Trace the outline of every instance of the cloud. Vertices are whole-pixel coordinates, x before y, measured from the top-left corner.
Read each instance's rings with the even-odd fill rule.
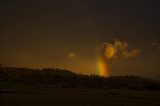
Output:
[[[125,58],[131,58],[139,56],[141,53],[141,51],[137,49],[135,49],[131,51],[124,51],[122,52],[122,56]]]
[[[77,58],[77,54],[73,52],[71,52],[68,54],[68,58],[71,59],[76,59]]]
[[[151,45],[154,49],[155,48],[160,49],[160,43],[156,42],[152,42]]]
[[[107,59],[111,60],[115,60],[124,59],[134,58],[140,55],[141,53],[142,52],[138,49],[130,49],[128,44],[127,42],[123,42],[119,40],[114,40],[114,41],[113,43],[105,42],[101,45],[101,49],[102,48],[105,55]]]
[[[157,42],[153,42],[152,41],[151,46],[156,47],[154,46],[159,46],[159,43]]]

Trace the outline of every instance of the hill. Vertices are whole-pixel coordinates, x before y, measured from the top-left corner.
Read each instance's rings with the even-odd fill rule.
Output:
[[[35,87],[42,88],[65,88],[65,89],[69,88],[86,89],[90,88],[91,89],[113,89],[132,90],[153,90],[155,91],[160,90],[160,81],[158,80],[148,79],[135,76],[115,76],[107,78],[96,75],[85,75],[77,74],[67,70],[55,69],[45,68],[47,69],[33,69],[25,68],[7,67],[0,67],[0,88],[4,88],[25,87],[32,87],[37,88]]]

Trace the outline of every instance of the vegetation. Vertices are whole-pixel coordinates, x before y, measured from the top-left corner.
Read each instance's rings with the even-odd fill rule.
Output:
[[[160,81],[143,78],[134,76],[119,76],[107,78],[98,76],[96,75],[83,75],[74,73],[67,70],[53,69],[48,68],[46,69],[37,69],[21,68],[9,67],[5,67],[1,66],[0,69],[0,88],[19,87],[27,87],[54,88],[72,88],[89,89],[87,88],[96,89],[113,89],[132,90],[151,90],[156,91],[160,90]]]

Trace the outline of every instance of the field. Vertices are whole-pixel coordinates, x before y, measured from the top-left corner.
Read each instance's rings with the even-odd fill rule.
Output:
[[[107,90],[102,90],[82,89],[53,89],[29,89],[23,90],[25,89],[21,90],[5,90],[1,91],[0,96],[0,106],[160,106],[160,92],[144,91],[127,91]]]

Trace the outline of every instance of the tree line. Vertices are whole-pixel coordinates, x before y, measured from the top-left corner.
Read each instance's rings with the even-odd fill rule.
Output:
[[[57,69],[48,68],[42,69],[19,68],[17,67],[6,67],[0,66],[0,88],[15,87],[41,87],[60,88],[65,88],[65,89],[69,88],[92,89],[110,89],[137,90],[160,90],[160,81],[158,80],[148,79],[135,76],[115,76],[107,78],[96,75],[87,75],[77,74],[67,70]]]

